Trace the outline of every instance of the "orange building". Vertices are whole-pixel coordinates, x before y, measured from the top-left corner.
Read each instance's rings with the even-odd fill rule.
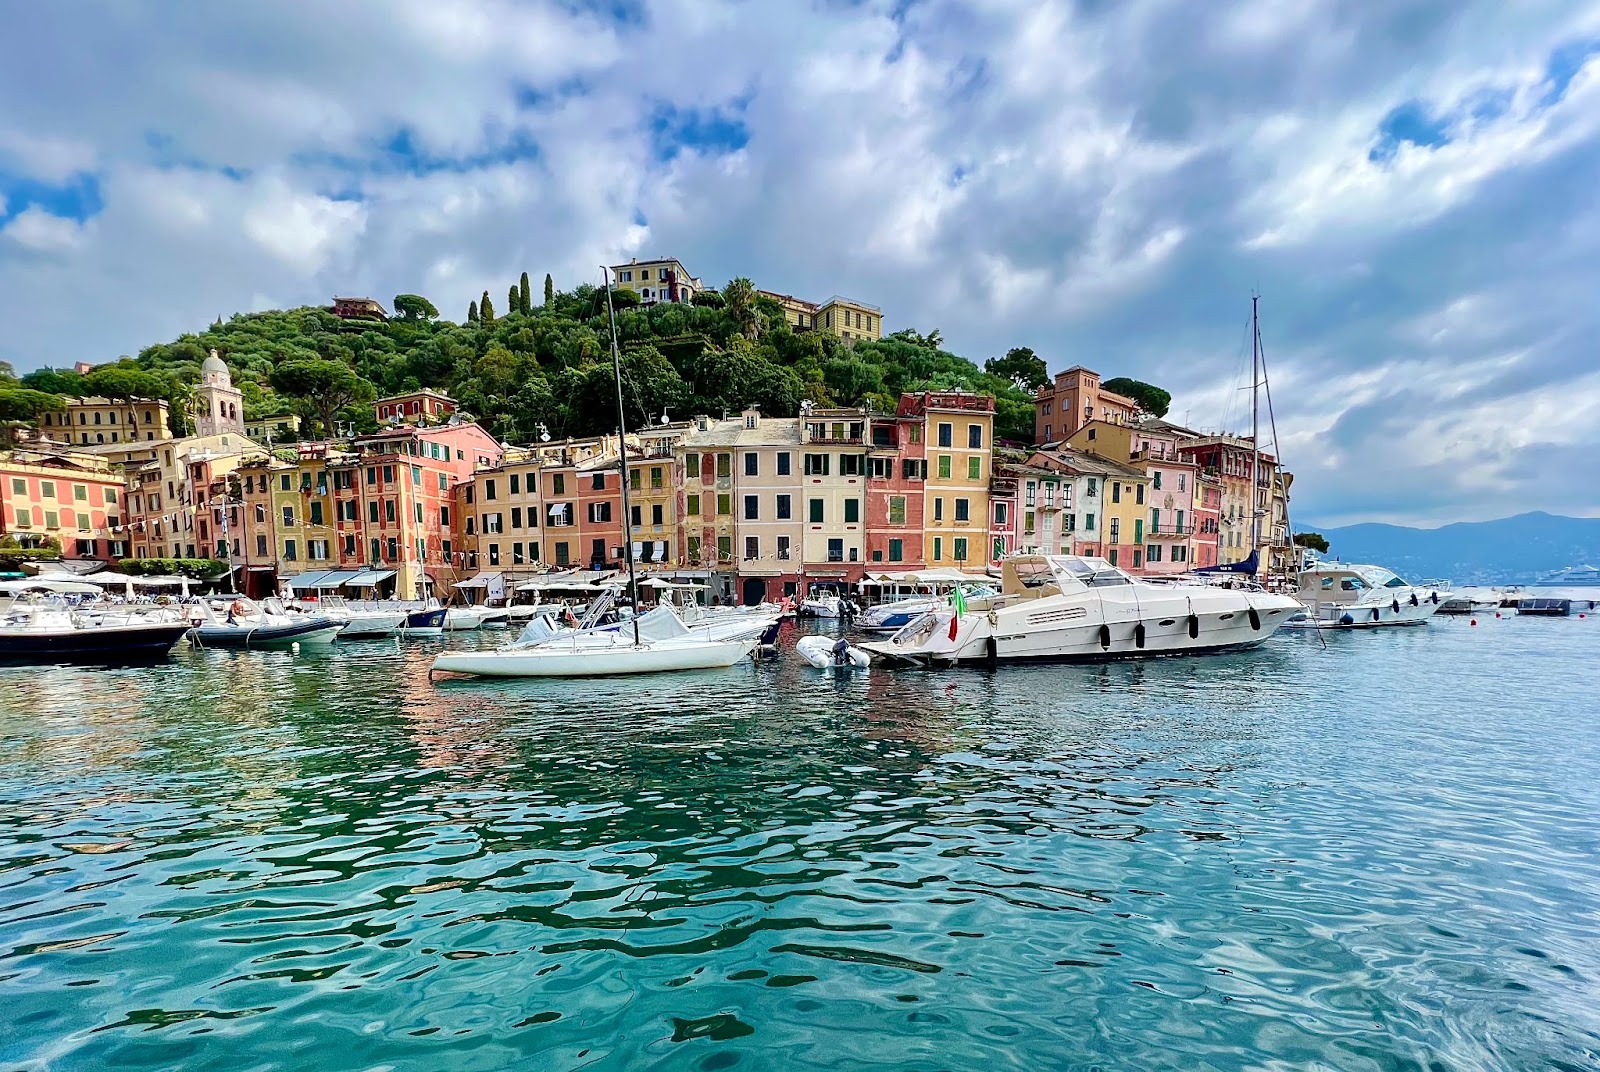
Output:
[[[126,557],[128,544],[124,520],[123,476],[99,458],[19,451],[0,461],[0,538],[12,538],[23,547],[42,547],[52,540],[58,543],[63,558],[103,561]]]
[[[1056,375],[1053,383],[1039,389],[1035,397],[1035,442],[1041,445],[1063,442],[1087,423],[1097,420],[1115,424],[1130,423],[1138,418],[1141,409],[1134,400],[1101,388],[1099,374],[1081,366],[1075,366]]]

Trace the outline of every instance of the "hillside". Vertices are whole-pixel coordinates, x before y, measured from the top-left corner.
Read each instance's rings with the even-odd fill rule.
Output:
[[[1344,560],[1382,564],[1410,578],[1446,577],[1462,583],[1529,582],[1543,574],[1577,564],[1600,563],[1600,518],[1571,518],[1540,512],[1532,512],[1492,521],[1458,523],[1435,529],[1419,529],[1383,524],[1365,524],[1319,530],[1330,542],[1330,555]]]
[[[546,428],[553,437],[594,435],[614,428],[614,399],[604,292],[585,284],[568,293],[554,291],[547,277],[543,303],[532,304],[525,277],[504,299],[513,310],[497,316],[488,295],[472,303],[464,323],[443,320],[429,300],[412,294],[395,297],[396,316],[387,321],[342,320],[323,308],[304,308],[240,314],[96,371],[86,378],[45,369],[0,386],[18,420],[38,399],[27,394],[90,394],[114,376],[181,405],[209,349],[216,348],[229,365],[251,418],[289,410],[321,425],[352,424],[359,430],[373,427],[371,398],[427,386],[449,393],[502,440],[528,443]],[[881,341],[849,343],[826,332],[792,332],[778,304],[756,293],[747,280],[734,280],[721,292],[701,293],[693,305],[663,303],[642,309],[632,293],[616,292],[618,330],[624,349],[624,398],[630,423],[737,411],[754,402],[769,416],[793,416],[804,399],[825,405],[865,405],[892,411],[902,390],[959,388],[997,396],[997,436],[1028,440],[1033,429],[1030,392],[939,347],[939,333],[900,332]]]

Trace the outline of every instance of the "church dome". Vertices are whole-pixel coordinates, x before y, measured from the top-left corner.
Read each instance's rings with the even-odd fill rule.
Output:
[[[229,376],[229,371],[225,363],[218,355],[217,351],[213,349],[201,365],[201,374],[204,379],[218,374],[224,378]]]

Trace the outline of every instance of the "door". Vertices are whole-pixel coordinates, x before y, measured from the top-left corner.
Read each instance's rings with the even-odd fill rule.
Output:
[[[742,603],[746,606],[756,606],[765,600],[766,585],[764,580],[760,578],[747,578],[742,581],[743,595]]]

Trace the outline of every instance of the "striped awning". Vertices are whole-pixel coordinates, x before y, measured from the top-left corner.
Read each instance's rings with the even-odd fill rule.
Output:
[[[356,573],[344,582],[344,586],[361,587],[375,586],[395,576],[396,571],[384,570],[369,570]]]

